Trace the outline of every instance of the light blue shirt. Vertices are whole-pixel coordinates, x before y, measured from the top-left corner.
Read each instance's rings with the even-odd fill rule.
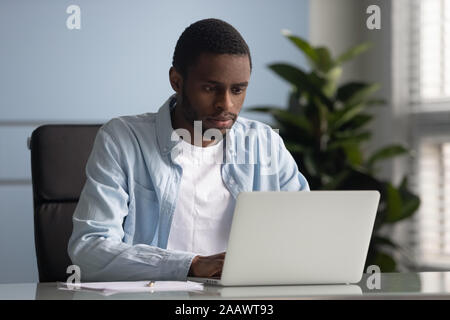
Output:
[[[176,100],[173,94],[157,112],[112,119],[99,129],[92,151],[86,166],[87,179],[73,217],[73,231],[68,246],[68,252],[72,262],[81,268],[81,281],[186,280],[194,254],[181,251],[166,249],[183,168],[173,161],[177,154],[178,141],[173,139],[170,111],[174,108]],[[232,128],[227,132],[223,146],[223,162],[221,166],[221,175],[225,185],[235,199],[241,191],[291,191],[310,190],[307,181],[299,171],[296,163],[285,147],[281,137],[267,125],[260,122],[238,117]]]

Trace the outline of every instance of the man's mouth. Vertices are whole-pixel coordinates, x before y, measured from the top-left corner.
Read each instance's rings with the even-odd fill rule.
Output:
[[[229,128],[232,124],[233,123],[233,119],[229,118],[207,118],[206,121],[212,124],[214,127],[219,128]]]

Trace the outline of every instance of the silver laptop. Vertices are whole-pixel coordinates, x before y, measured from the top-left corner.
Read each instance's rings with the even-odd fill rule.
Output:
[[[188,277],[188,280],[222,286],[278,285],[311,284],[345,284],[356,283],[361,281],[380,197],[379,191],[311,191],[309,192],[242,192],[238,196],[231,227],[221,278]]]

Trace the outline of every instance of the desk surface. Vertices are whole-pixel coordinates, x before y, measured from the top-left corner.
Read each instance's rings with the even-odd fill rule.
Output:
[[[102,300],[131,299],[136,300],[147,299],[151,300],[166,299],[176,300],[239,299],[373,299],[450,299],[450,272],[426,272],[422,273],[388,273],[380,274],[379,289],[369,289],[377,284],[372,274],[364,274],[362,280],[357,284],[348,285],[278,286],[225,287],[205,286],[203,290],[195,291],[140,293],[119,293],[108,296],[96,292],[59,290],[56,283],[34,283],[0,284],[0,300],[13,300],[17,299],[26,300],[46,300],[50,299],[67,300],[75,300],[98,299]]]

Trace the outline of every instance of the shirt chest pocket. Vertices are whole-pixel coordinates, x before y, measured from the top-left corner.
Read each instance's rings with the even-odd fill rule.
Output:
[[[125,233],[132,238],[132,243],[143,243],[150,244],[154,238],[159,220],[159,204],[156,192],[134,182],[133,186],[131,199],[129,207],[129,213],[124,228]]]
[[[133,187],[134,189],[134,197],[136,201],[136,202],[140,200],[147,201],[157,201],[157,196],[155,191],[147,188],[138,183],[134,183]]]

